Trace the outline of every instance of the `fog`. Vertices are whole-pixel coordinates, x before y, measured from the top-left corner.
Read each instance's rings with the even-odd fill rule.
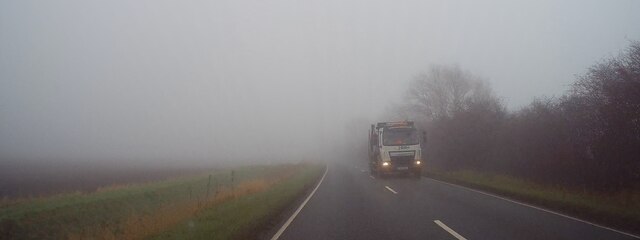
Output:
[[[366,139],[366,125],[353,124],[379,120],[393,103],[401,100],[411,78],[434,64],[456,64],[485,78],[511,110],[529,103],[536,96],[556,96],[562,94],[577,75],[602,58],[615,55],[633,40],[640,39],[640,1],[370,1],[80,1],[0,1],[0,156],[4,162],[13,159],[32,159],[46,161],[73,160],[103,162],[120,161],[161,163],[256,162],[262,163],[327,158],[340,149],[348,149],[351,139]],[[360,127],[365,131],[359,136],[354,128]]]

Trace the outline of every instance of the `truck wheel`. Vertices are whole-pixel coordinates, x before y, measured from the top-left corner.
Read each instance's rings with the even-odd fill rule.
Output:
[[[372,176],[377,178],[379,175],[379,173],[375,167],[371,167],[370,170],[370,172]]]
[[[384,179],[388,177],[387,176],[384,172],[378,172],[376,178]]]

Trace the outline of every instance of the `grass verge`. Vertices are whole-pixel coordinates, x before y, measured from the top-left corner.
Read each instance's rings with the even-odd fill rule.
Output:
[[[510,176],[484,173],[466,170],[449,172],[431,170],[427,172],[429,177],[497,194],[559,212],[606,226],[612,227],[636,234],[640,234],[640,191],[633,190],[609,194],[579,191],[558,187],[542,185]]]
[[[157,235],[152,239],[255,239],[258,235],[262,227],[269,224],[273,217],[286,207],[308,188],[313,186],[317,179],[321,176],[323,168],[317,165],[313,165],[298,172],[289,178],[274,185],[270,188],[253,194],[245,195],[234,200],[223,203],[216,207],[209,208],[175,228]]]
[[[290,164],[271,166],[256,166],[214,171],[202,174],[187,176],[149,183],[108,187],[92,193],[61,194],[56,196],[0,201],[0,239],[143,239],[180,225],[184,222],[222,204],[228,203],[259,192],[263,192],[294,176],[311,168],[308,164]]]

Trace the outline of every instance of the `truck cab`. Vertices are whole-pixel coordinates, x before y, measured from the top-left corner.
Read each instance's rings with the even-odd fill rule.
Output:
[[[409,174],[417,177],[421,177],[423,163],[422,158],[422,152],[420,135],[412,122],[404,121],[406,122],[383,122],[372,125],[369,138],[369,167],[373,175],[378,176],[383,176],[391,174]],[[426,136],[423,132],[423,142]]]

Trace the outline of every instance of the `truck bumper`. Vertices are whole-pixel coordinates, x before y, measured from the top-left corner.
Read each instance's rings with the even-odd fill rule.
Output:
[[[382,174],[393,174],[412,173],[421,173],[422,171],[422,165],[415,164],[415,163],[408,165],[399,165],[391,163],[391,164],[384,166],[381,163],[377,168],[378,172]]]

